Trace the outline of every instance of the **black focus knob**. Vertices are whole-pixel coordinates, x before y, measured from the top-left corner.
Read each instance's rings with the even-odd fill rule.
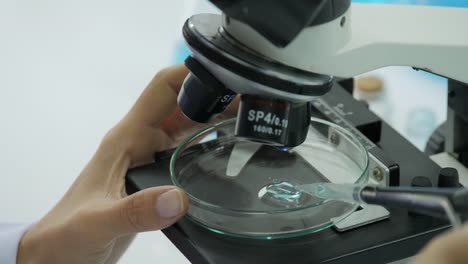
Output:
[[[459,178],[458,171],[454,168],[448,167],[446,168],[442,168],[439,173],[438,186],[439,187],[459,187]]]
[[[226,87],[218,80],[200,63],[195,59],[189,56],[184,63],[191,72],[185,79],[178,97],[178,104],[184,115],[194,121],[201,123],[208,122],[213,115],[223,112],[236,96],[236,93]]]
[[[422,176],[417,176],[413,178],[411,182],[411,186],[414,187],[428,188],[433,186],[431,181],[428,177]],[[424,215],[417,212],[411,210],[411,209],[407,212],[412,216],[417,217],[424,216]]]
[[[417,176],[412,179],[411,186],[414,187],[432,187],[432,183],[430,179],[427,177],[421,176]]]

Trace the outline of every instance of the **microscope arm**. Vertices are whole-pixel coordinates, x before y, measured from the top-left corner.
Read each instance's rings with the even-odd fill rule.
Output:
[[[247,25],[232,19],[223,19],[223,29],[238,41],[248,47],[265,56],[290,66],[312,72],[343,77],[350,77],[376,69],[388,66],[410,66],[463,82],[468,84],[468,9],[419,6],[411,6],[360,4],[352,4],[350,9],[342,16],[330,22],[316,26],[306,28],[288,45],[283,48],[278,47],[273,44]]]

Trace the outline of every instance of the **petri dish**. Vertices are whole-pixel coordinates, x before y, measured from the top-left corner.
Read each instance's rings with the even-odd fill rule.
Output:
[[[342,127],[324,120],[312,118],[307,139],[303,144],[291,149],[283,149],[234,136],[236,119],[226,120],[200,130],[189,137],[178,146],[171,159],[170,167],[172,183],[186,191],[189,201],[188,219],[214,232],[235,237],[266,239],[286,238],[314,233],[332,226],[349,215],[357,209],[359,205],[338,201],[324,200],[299,191],[294,187],[303,184],[326,182],[364,184],[368,183],[368,154],[365,148],[355,136]]]

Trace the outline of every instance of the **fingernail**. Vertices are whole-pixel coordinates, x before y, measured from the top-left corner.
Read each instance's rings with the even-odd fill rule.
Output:
[[[182,195],[183,195],[179,189],[175,189],[168,191],[159,196],[156,203],[156,209],[160,216],[166,218],[171,218],[180,215],[183,211],[184,209],[183,204],[183,200]]]

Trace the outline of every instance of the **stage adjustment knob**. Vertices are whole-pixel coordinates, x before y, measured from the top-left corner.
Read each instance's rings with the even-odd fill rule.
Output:
[[[448,167],[446,168],[442,168],[439,173],[438,186],[439,187],[459,187],[459,178],[458,171],[454,168]]]

